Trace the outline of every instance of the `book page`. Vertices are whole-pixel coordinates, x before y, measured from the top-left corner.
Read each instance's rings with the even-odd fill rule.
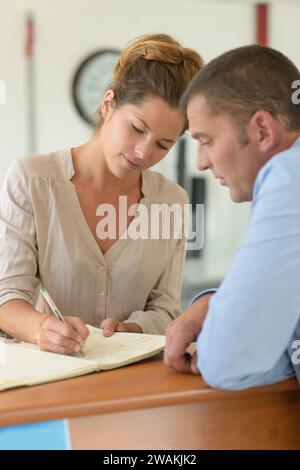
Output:
[[[110,337],[104,337],[101,330],[88,325],[90,334],[85,343],[84,350],[85,359],[98,364],[100,370],[110,369],[148,358],[162,351],[165,345],[165,336],[157,335],[151,335],[135,333],[117,332]]]
[[[90,333],[83,350],[84,357],[77,355],[70,356],[40,351],[37,345],[23,342],[17,343],[2,344],[2,359],[0,363],[0,390],[25,385],[31,385],[83,375],[98,370],[105,370],[115,368],[150,357],[163,350],[165,343],[165,337],[156,335],[146,335],[134,333],[115,333],[110,337],[104,337],[101,330],[88,325]]]
[[[72,356],[62,355],[41,351],[34,346],[27,343],[23,344],[4,344],[4,355],[3,359],[0,363],[0,390],[23,385],[30,385],[57,380],[88,373],[95,370],[95,365],[84,359]]]

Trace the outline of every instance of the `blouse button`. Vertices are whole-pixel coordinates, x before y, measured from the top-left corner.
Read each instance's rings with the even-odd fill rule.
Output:
[[[106,293],[102,290],[98,292],[100,293],[99,294],[102,296]]]

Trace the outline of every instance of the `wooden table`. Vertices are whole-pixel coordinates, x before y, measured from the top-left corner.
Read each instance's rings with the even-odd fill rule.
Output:
[[[255,388],[239,392],[224,392],[209,388],[201,377],[181,374],[164,366],[161,356],[139,363],[114,370],[48,384],[5,391],[0,393],[0,425],[4,426],[16,424],[65,418],[69,420],[72,449],[286,449],[300,449],[300,393],[296,380],[292,379],[273,385]]]

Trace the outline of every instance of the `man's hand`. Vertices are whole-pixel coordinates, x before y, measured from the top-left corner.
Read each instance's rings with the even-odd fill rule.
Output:
[[[188,353],[186,351],[190,344],[196,340],[201,330],[208,308],[208,303],[212,294],[207,294],[195,302],[170,325],[167,331],[166,338],[166,344],[164,354],[164,361],[166,365],[172,367],[181,372],[199,374],[199,371],[197,365],[197,353],[195,352],[192,356]]]
[[[71,316],[64,316],[65,323],[57,319],[52,315],[45,315],[43,321],[41,322],[37,336],[37,343],[41,351],[47,351],[69,355],[79,352],[89,334],[89,332],[85,324],[80,318]]]
[[[142,330],[139,325],[133,322],[124,323],[119,321],[112,318],[108,318],[103,321],[102,322],[100,327],[103,329],[103,335],[106,336],[112,336],[115,331],[120,332],[142,333]]]

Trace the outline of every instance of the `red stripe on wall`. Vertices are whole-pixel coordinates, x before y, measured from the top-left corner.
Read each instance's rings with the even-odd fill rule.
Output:
[[[257,44],[267,46],[268,44],[268,13],[269,13],[267,4],[256,4],[256,42]]]

